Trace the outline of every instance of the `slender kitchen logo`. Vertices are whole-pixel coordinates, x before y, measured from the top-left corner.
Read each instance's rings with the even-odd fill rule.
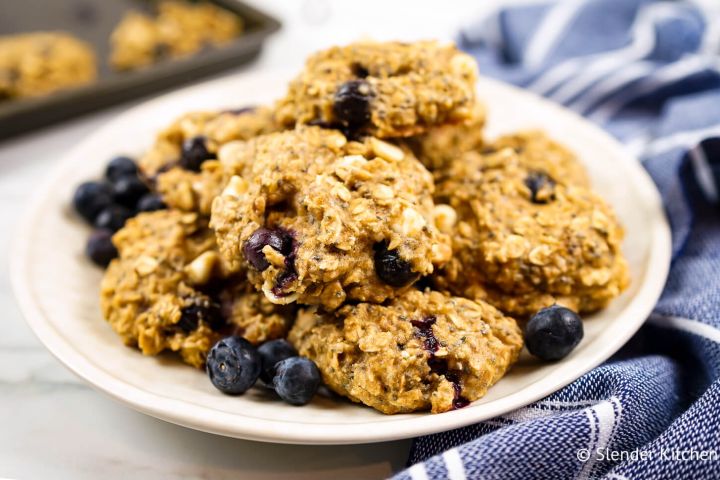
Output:
[[[586,449],[579,449],[576,453],[576,458],[582,462],[593,461],[609,461],[616,462],[641,461],[657,459],[667,461],[675,461],[688,462],[700,461],[704,462],[711,461],[718,461],[719,455],[717,450],[676,449],[664,448],[657,450],[647,450],[635,449],[627,451],[623,451],[611,450],[607,448],[599,448],[594,450]]]

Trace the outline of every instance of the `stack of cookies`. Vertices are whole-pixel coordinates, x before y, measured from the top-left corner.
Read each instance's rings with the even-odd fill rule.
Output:
[[[545,306],[560,304],[582,314],[602,308],[628,285],[628,269],[620,249],[623,233],[610,207],[590,189],[586,173],[573,154],[539,132],[524,132],[489,141],[482,135],[486,111],[476,97],[477,68],[474,60],[451,45],[435,42],[401,43],[360,43],[319,52],[308,59],[304,69],[290,84],[285,96],[272,105],[229,111],[188,113],[159,134],[155,145],[138,161],[141,172],[169,208],[135,216],[112,239],[120,254],[108,267],[101,288],[103,314],[125,341],[150,355],[166,350],[177,351],[188,364],[201,367],[211,346],[226,334],[240,335],[255,344],[286,337],[303,356],[315,362],[327,387],[341,395],[386,413],[451,410],[478,399],[515,363],[524,343],[519,325]]]

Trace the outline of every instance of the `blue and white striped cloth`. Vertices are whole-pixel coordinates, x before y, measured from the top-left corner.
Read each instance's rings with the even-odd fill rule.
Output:
[[[720,12],[713,16],[688,2],[637,0],[577,0],[507,7],[461,33],[460,46],[477,57],[484,74],[514,83],[559,102],[597,122],[626,144],[643,162],[662,193],[673,233],[673,262],[667,286],[655,310],[638,334],[612,359],[550,397],[512,413],[462,429],[416,439],[409,460],[411,467],[397,475],[397,479],[520,479],[545,478],[682,479],[720,478],[720,208],[717,203],[720,175]]]

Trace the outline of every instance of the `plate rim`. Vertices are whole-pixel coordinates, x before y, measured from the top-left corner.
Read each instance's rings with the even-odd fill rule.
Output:
[[[246,417],[158,395],[114,377],[90,362],[63,337],[34,300],[29,269],[25,267],[30,251],[30,243],[22,240],[30,237],[34,224],[43,217],[42,207],[51,193],[50,189],[77,160],[75,152],[103,137],[134,115],[217,84],[240,82],[249,77],[288,78],[286,74],[276,71],[245,72],[198,84],[165,94],[130,108],[96,130],[64,154],[53,170],[41,183],[28,206],[11,243],[9,269],[11,285],[22,316],[40,341],[62,364],[95,389],[136,410],[162,420],[198,430],[237,438],[274,443],[328,445],[372,443],[403,439],[455,429],[506,413],[541,399],[562,388],[594,368],[612,355],[634,335],[650,314],[661,294],[670,268],[671,248],[671,233],[659,192],[646,170],[609,134],[575,113],[532,93],[493,79],[482,77],[478,85],[488,84],[527,98],[566,117],[574,116],[587,132],[615,150],[626,173],[634,178],[638,195],[644,198],[649,211],[655,211],[647,236],[651,238],[641,286],[622,314],[629,319],[627,327],[614,343],[604,345],[584,356],[579,369],[559,382],[544,385],[542,378],[518,391],[485,405],[484,409],[462,409],[437,415],[427,414],[401,415],[394,421],[345,424],[340,428],[328,429],[326,424],[298,422],[289,426],[289,422]],[[238,430],[237,418],[251,419]],[[398,422],[412,422],[400,429]]]

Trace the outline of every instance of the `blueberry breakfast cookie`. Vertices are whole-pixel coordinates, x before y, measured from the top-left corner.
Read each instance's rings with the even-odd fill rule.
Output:
[[[37,32],[0,37],[0,100],[43,95],[58,90],[73,87],[91,82],[96,78],[97,73],[96,58],[91,46],[69,34],[62,32]]]
[[[475,101],[475,85],[477,78],[477,67],[474,59],[456,49],[454,45],[427,41],[414,43],[388,42],[357,42],[344,47],[334,47],[311,56],[300,75],[291,81],[287,95],[277,103],[278,119],[286,125],[301,124],[331,125],[349,132],[370,134],[380,138],[416,135],[435,125],[461,122],[471,117]]]
[[[512,148],[501,148],[493,153],[466,155],[438,176],[436,200],[448,205],[439,225],[453,237],[453,258],[434,279],[436,286],[467,297],[485,299],[508,314],[522,318],[556,302],[580,312],[591,312],[603,307],[628,285],[628,268],[620,249],[623,231],[609,206],[581,182],[568,181],[573,175],[559,176],[564,170],[558,162],[543,162],[539,154],[531,160]],[[548,158],[554,158],[549,151]]]
[[[168,127],[158,134],[154,145],[139,159],[139,167],[144,176],[155,181],[155,187],[169,207],[209,215],[212,200],[221,190],[225,180],[217,160],[220,148],[223,144],[236,140],[244,140],[281,129],[274,120],[273,111],[266,107],[258,107],[227,111],[216,112],[206,111],[186,114],[177,119]]]
[[[481,150],[485,144],[483,129],[486,119],[486,110],[484,104],[478,101],[470,118],[461,123],[450,125],[444,125],[431,128],[423,134],[408,138],[403,141],[427,168],[432,171],[445,168],[468,151]]]
[[[523,344],[520,330],[514,320],[504,316],[489,304],[456,297],[450,297],[437,292],[412,290],[384,305],[364,303],[345,306],[332,313],[321,313],[312,309],[301,310],[288,338],[300,353],[316,363],[327,386],[354,401],[363,403],[387,414],[431,409],[435,413],[461,407],[484,396],[488,389],[501,378],[518,357]]]
[[[111,46],[110,64],[117,70],[130,70],[150,65],[169,58],[175,58],[190,55],[207,46],[220,46],[229,42],[242,33],[243,26],[241,18],[231,12],[207,2],[163,1],[157,5],[157,15],[151,16],[135,11],[128,12],[112,32],[110,40]]]
[[[410,153],[383,141],[368,136],[363,143],[349,141],[338,131],[309,126],[295,130],[258,137],[239,149],[234,168],[237,173],[213,204],[211,226],[216,231],[221,253],[233,269],[248,268],[248,279],[274,303],[319,304],[331,309],[336,308],[346,300],[381,302],[405,290],[419,277],[430,273],[450,258],[449,239],[433,226],[432,176]]]
[[[101,283],[101,305],[104,317],[128,345],[137,346],[145,355],[155,355],[165,350],[179,352],[185,362],[196,367],[203,366],[207,352],[213,344],[224,335],[235,331],[255,343],[285,335],[293,315],[289,307],[280,308],[271,304],[249,286],[241,275],[228,275],[217,252],[213,233],[199,215],[168,210],[141,214],[131,220],[112,238],[120,257],[111,262]]]

